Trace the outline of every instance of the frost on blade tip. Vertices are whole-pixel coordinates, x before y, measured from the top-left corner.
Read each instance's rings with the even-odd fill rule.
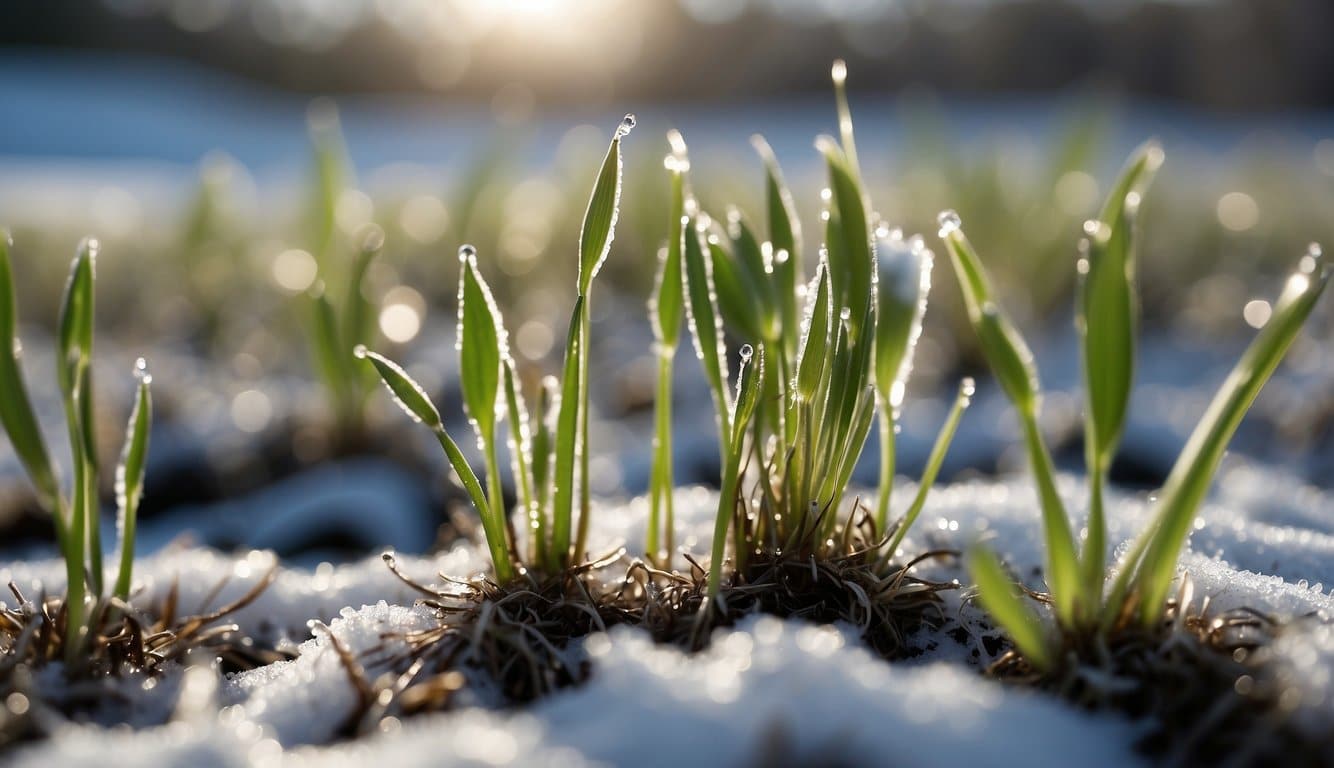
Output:
[[[151,384],[153,380],[152,375],[148,367],[147,362],[144,357],[139,357],[136,361],[133,373],[137,381],[146,384]]]
[[[951,209],[943,211],[938,214],[937,221],[939,228],[938,236],[945,238],[959,230],[962,225],[961,219],[955,211]]]
[[[623,118],[616,131],[616,138],[622,138],[630,134],[636,124],[636,116],[632,113],[627,113]]]
[[[438,411],[423,388],[398,364],[382,355],[368,350],[359,344],[357,355],[359,359],[369,360],[376,369],[393,400],[410,418],[433,429],[439,430],[442,424]]]

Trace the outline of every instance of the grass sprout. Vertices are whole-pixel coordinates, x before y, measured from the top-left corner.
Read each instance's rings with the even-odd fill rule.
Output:
[[[988,275],[952,211],[940,214],[941,236],[949,250],[971,322],[999,384],[1019,412],[1042,508],[1047,560],[1047,579],[1058,633],[1047,632],[1021,599],[995,557],[979,547],[972,553],[971,568],[983,604],[1010,635],[1021,653],[1037,669],[1050,672],[1061,663],[1063,641],[1087,649],[1089,642],[1105,644],[1111,635],[1146,631],[1161,626],[1180,551],[1232,435],[1248,409],[1293,342],[1328,281],[1331,268],[1317,245],[1312,245],[1283,289],[1271,316],[1222,385],[1179,456],[1157,500],[1152,521],[1131,545],[1109,590],[1105,579],[1106,519],[1102,495],[1108,469],[1123,429],[1133,380],[1137,302],[1134,284],[1135,217],[1142,197],[1164,156],[1160,147],[1153,141],[1134,151],[1097,220],[1088,222],[1080,247],[1078,316],[1087,397],[1085,441],[1090,499],[1087,539],[1078,555],[1064,505],[1056,492],[1051,459],[1037,426],[1040,392],[1036,368],[1022,338],[997,307]]]
[[[588,346],[591,327],[589,304],[592,282],[609,253],[618,212],[621,180],[621,140],[634,128],[634,117],[628,114],[616,129],[593,188],[580,237],[577,293],[566,344],[562,380],[543,383],[535,415],[528,412],[509,347],[505,321],[479,266],[476,248],[461,245],[457,337],[464,408],[475,432],[486,467],[486,491],[446,428],[439,411],[424,390],[397,363],[360,345],[354,348],[354,356],[367,361],[405,412],[433,431],[481,518],[498,586],[507,587],[520,573],[537,570],[553,575],[583,562],[591,509],[588,436]],[[519,499],[528,524],[529,550],[524,557],[508,517],[501,484],[499,451],[502,439],[507,440]],[[503,437],[498,431],[501,418],[509,420],[508,434]],[[549,417],[555,415],[554,429]]]
[[[59,314],[56,356],[56,383],[61,397],[71,449],[73,476],[69,496],[62,491],[29,397],[21,368],[22,348],[18,338],[16,288],[10,257],[11,241],[7,234],[0,238],[0,343],[7,349],[0,362],[0,419],[36,490],[39,503],[52,518],[68,578],[63,608],[63,648],[66,662],[76,669],[83,658],[87,637],[98,632],[97,617],[104,616],[105,585],[100,534],[99,464],[95,441],[96,414],[92,386],[95,263],[98,241],[87,239],[77,249]],[[139,384],[127,431],[125,448],[116,471],[120,538],[119,566],[113,592],[118,599],[126,599],[132,580],[135,520],[142,489],[151,420],[150,374],[142,357],[134,369]]]
[[[893,436],[929,291],[932,257],[920,238],[905,238],[874,214],[857,165],[852,120],[845,91],[846,67],[839,61],[832,67],[841,138],[822,136],[815,141],[829,177],[821,216],[824,240],[813,277],[803,285],[799,221],[776,158],[762,137],[752,139],[764,165],[767,237],[763,240],[741,211],[730,209],[724,229],[684,192],[681,253],[688,326],[716,405],[723,478],[707,587],[711,602],[719,600],[729,531],[735,571],[741,579],[753,559],[829,557],[865,550],[868,569],[888,570],[906,531],[920,512],[971,393],[971,382],[963,388],[940,436],[914,502],[891,539],[888,509],[893,477]],[[881,420],[881,493],[868,529],[858,523],[859,504],[845,510],[844,497],[878,411]],[[729,371],[724,332],[750,341],[740,347],[735,396],[728,388]],[[674,185],[684,164],[668,162]]]
[[[373,381],[350,353],[358,345],[371,345],[375,339],[375,308],[366,295],[365,279],[369,268],[382,249],[385,237],[380,227],[371,223],[362,228],[353,254],[346,253],[338,236],[337,207],[351,176],[346,147],[340,129],[337,111],[331,102],[318,101],[311,106],[308,121],[313,156],[306,229],[317,271],[316,279],[306,292],[307,314],[316,374],[324,387],[334,418],[335,438],[344,448],[353,445],[365,435],[364,406]]]

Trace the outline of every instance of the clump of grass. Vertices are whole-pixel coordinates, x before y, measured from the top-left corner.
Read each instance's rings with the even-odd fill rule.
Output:
[[[464,404],[486,464],[486,491],[445,427],[439,411],[424,390],[396,363],[361,346],[354,353],[372,365],[399,405],[413,418],[432,429],[481,518],[497,584],[504,588],[528,572],[555,576],[584,562],[590,518],[588,356],[591,328],[590,300],[593,280],[609,253],[617,219],[621,184],[621,141],[634,128],[635,118],[628,114],[616,129],[596,179],[581,229],[576,299],[570,322],[558,398],[542,392],[537,413],[531,415],[526,407],[501,312],[480,269],[476,249],[467,244],[460,248],[458,346]],[[507,441],[520,504],[528,521],[528,552],[521,552],[519,538],[512,528],[503,497],[499,461],[501,441]],[[498,434],[501,419],[508,421],[508,435]],[[548,425],[548,414],[555,412],[555,431]]]
[[[916,497],[900,521],[888,520],[894,473],[894,436],[929,290],[932,256],[920,238],[905,238],[875,215],[863,185],[845,89],[846,67],[836,61],[833,72],[841,138],[820,136],[815,143],[825,160],[830,186],[823,191],[823,242],[814,277],[803,285],[800,228],[776,158],[760,136],[753,140],[765,166],[767,239],[762,240],[743,214],[733,209],[724,230],[687,198],[681,232],[684,299],[690,331],[712,390],[717,411],[722,483],[706,591],[724,617],[728,601],[721,598],[730,531],[734,590],[742,590],[784,567],[783,561],[856,563],[859,570],[839,569],[850,595],[872,583],[878,596],[900,594],[883,586],[903,583],[904,569],[895,563],[898,547],[923,506],[972,391],[972,381],[964,381],[928,463]],[[881,427],[881,481],[874,511],[844,497],[877,413]],[[723,330],[752,341],[740,347],[735,395],[730,391]],[[913,609],[922,590],[910,590]]]
[[[142,357],[135,364],[136,387],[123,452],[114,472],[119,539],[113,580],[107,581],[100,536],[99,462],[94,437],[97,415],[93,400],[92,367],[96,240],[84,240],[75,256],[59,314],[56,354],[55,385],[60,394],[70,443],[73,477],[69,492],[62,488],[29,396],[22,369],[22,347],[17,336],[16,286],[10,258],[11,240],[5,233],[0,238],[0,354],[0,420],[34,487],[39,503],[52,518],[58,548],[66,564],[67,583],[64,596],[41,596],[31,601],[12,583],[8,586],[18,604],[0,612],[0,695],[22,695],[26,707],[43,706],[23,693],[35,667],[61,660],[68,678],[93,679],[128,671],[155,674],[165,662],[177,659],[192,648],[206,646],[238,667],[259,663],[271,657],[236,636],[236,627],[217,623],[258,596],[272,579],[264,580],[242,599],[220,610],[200,615],[179,615],[174,589],[149,616],[131,606],[137,513],[142,498],[152,416],[151,376]],[[77,694],[59,704],[68,709],[80,706]],[[94,687],[88,691],[96,697],[104,690]]]
[[[1087,537],[1079,551],[1062,499],[1056,491],[1052,461],[1037,424],[1041,390],[1029,348],[997,304],[988,275],[952,211],[940,214],[941,235],[950,253],[971,322],[998,382],[1019,413],[1041,505],[1047,560],[1046,575],[1055,627],[1053,632],[1020,600],[997,559],[982,547],[973,551],[970,564],[982,603],[1009,634],[1026,663],[1042,674],[1059,676],[1082,664],[1109,665],[1109,650],[1126,638],[1155,635],[1169,628],[1167,599],[1183,544],[1233,432],[1295,338],[1329,280],[1330,268],[1317,245],[1310,246],[1274,306],[1273,313],[1219,390],[1179,456],[1157,500],[1152,521],[1130,546],[1109,586],[1106,574],[1106,515],[1102,495],[1108,469],[1124,426],[1133,378],[1137,305],[1134,280],[1135,220],[1140,201],[1164,156],[1160,147],[1151,141],[1134,152],[1097,220],[1088,222],[1080,248],[1078,317],[1087,398],[1085,440],[1090,501]]]
[[[0,357],[0,420],[36,491],[39,503],[53,520],[58,546],[66,565],[67,578],[62,641],[65,662],[76,669],[86,652],[88,635],[98,628],[92,623],[102,617],[106,592],[100,535],[99,466],[95,440],[96,414],[92,381],[95,261],[99,244],[90,238],[82,243],[73,262],[58,318],[55,382],[61,397],[70,444],[73,479],[69,496],[62,490],[28,394],[22,370],[22,347],[17,335],[16,289],[9,254],[12,244],[7,234],[0,238],[0,346],[6,350]],[[124,452],[116,470],[120,565],[110,594],[122,601],[128,598],[132,577],[135,521],[142,491],[151,417],[151,375],[141,357],[133,370],[139,383],[129,422]]]

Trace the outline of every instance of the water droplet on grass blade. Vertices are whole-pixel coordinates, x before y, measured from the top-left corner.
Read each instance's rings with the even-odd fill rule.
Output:
[[[944,238],[957,231],[961,228],[961,220],[958,214],[954,210],[950,209],[938,213],[937,221],[939,228],[939,236]]]
[[[462,262],[466,262],[476,257],[477,251],[475,247],[470,244],[465,244],[459,247],[458,254],[459,260]]]
[[[636,116],[632,113],[627,113],[623,118],[616,131],[617,138],[621,138],[630,134],[636,124]]]
[[[831,78],[835,85],[841,85],[846,81],[847,75],[847,67],[845,61],[841,59],[836,59],[831,66]]]
[[[742,362],[747,363],[752,359],[754,352],[752,345],[748,344],[744,344],[739,350],[739,354]]]
[[[354,356],[358,359],[366,359],[368,355],[367,347],[363,344],[359,344],[354,347],[353,352]]]
[[[136,361],[134,368],[134,375],[136,379],[144,384],[152,384],[152,375],[148,368],[145,358],[139,357]]]

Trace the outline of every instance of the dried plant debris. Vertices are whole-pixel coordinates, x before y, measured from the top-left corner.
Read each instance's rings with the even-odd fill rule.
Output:
[[[0,733],[0,744],[41,735],[62,718],[82,719],[109,699],[119,697],[120,680],[139,677],[146,690],[151,689],[168,669],[183,662],[187,656],[201,655],[213,660],[219,673],[241,671],[292,658],[291,652],[262,647],[238,632],[239,627],[224,620],[255,601],[277,577],[276,567],[238,599],[215,610],[187,615],[183,614],[175,584],[159,604],[145,611],[117,598],[107,598],[95,609],[89,626],[96,629],[86,636],[76,663],[65,663],[68,611],[62,598],[41,596],[31,600],[11,581],[8,586],[18,606],[0,611]],[[64,683],[58,687],[39,685],[38,676],[49,673],[58,664]],[[225,580],[214,589],[205,605],[225,586]]]
[[[863,548],[828,557],[768,557],[751,559],[734,583],[726,586],[707,610],[708,572],[693,561],[689,573],[667,572],[618,551],[550,578],[527,572],[504,587],[486,578],[462,581],[447,578],[443,589],[417,583],[399,569],[392,555],[385,554],[386,565],[402,580],[422,595],[419,603],[434,610],[440,621],[429,629],[383,636],[384,642],[358,657],[317,624],[313,628],[327,633],[357,694],[359,707],[342,730],[346,737],[376,729],[383,718],[451,708],[457,693],[469,685],[495,691],[501,704],[523,703],[587,679],[590,667],[572,641],[617,625],[640,627],[657,641],[700,651],[715,627],[734,625],[742,617],[758,612],[825,623],[842,621],[858,628],[870,647],[888,660],[920,653],[907,639],[922,627],[941,627],[946,621],[939,592],[957,587],[952,583],[927,581],[907,574],[921,560],[956,553],[932,551],[900,568],[885,569]],[[622,577],[609,576],[624,567]]]
[[[1117,710],[1145,720],[1151,725],[1136,747],[1172,765],[1313,765],[1334,763],[1334,733],[1317,734],[1298,728],[1289,717],[1294,708],[1273,665],[1269,647],[1285,632],[1297,631],[1301,622],[1321,620],[1313,615],[1285,620],[1246,607],[1214,612],[1207,597],[1196,604],[1188,577],[1173,600],[1169,600],[1162,622],[1150,629],[1131,621],[1090,648],[1069,646],[1059,656],[1059,666],[1048,672],[1040,672],[1015,650],[1006,651],[988,670],[991,675],[1010,682],[1035,686],[1056,693],[1084,708]]]

